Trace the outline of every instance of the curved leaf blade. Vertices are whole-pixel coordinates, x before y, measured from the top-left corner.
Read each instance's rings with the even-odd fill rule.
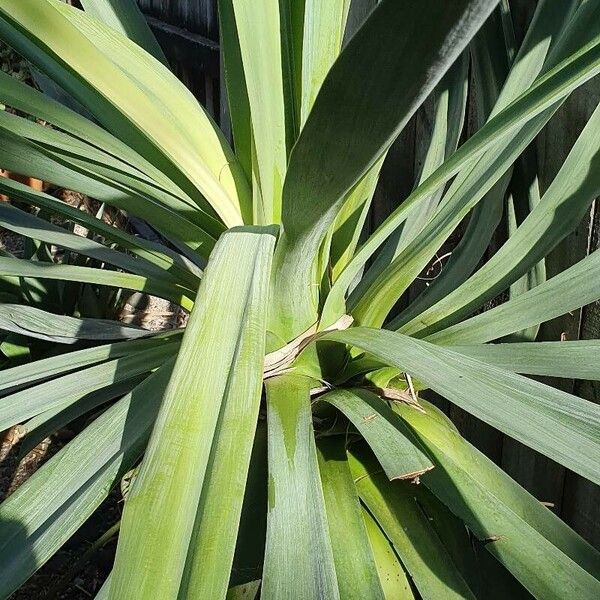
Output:
[[[310,401],[311,378],[293,375],[283,375],[266,380],[267,400],[269,476],[269,507],[267,521],[267,534],[261,599],[265,600],[305,598],[329,598],[336,600],[340,598],[321,482],[319,475]]]
[[[150,596],[176,600],[180,591],[201,597],[222,597],[226,591],[232,565],[246,479],[259,408],[263,367],[268,283],[271,256],[275,240],[271,230],[262,228],[236,228],[224,234],[213,253],[199,290],[198,299],[185,331],[181,347],[142,466],[129,494],[123,517],[115,565],[111,579],[110,598],[146,598]],[[240,453],[229,453],[228,447],[237,447]],[[230,500],[223,504],[221,489]],[[162,514],[164,518],[154,519],[155,514]]]
[[[600,407],[590,402],[513,373],[421,340],[417,340],[395,332],[365,328],[352,328],[345,331],[327,334],[326,338],[355,345],[389,364],[409,373],[460,407],[507,434],[595,482],[600,484]]]

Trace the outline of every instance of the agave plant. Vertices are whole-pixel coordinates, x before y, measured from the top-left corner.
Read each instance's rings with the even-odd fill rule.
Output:
[[[599,341],[534,342],[539,324],[600,298],[600,255],[598,251],[546,281],[543,258],[576,227],[600,190],[600,110],[595,110],[551,185],[541,195],[528,147],[573,91],[600,72],[600,0],[540,0],[522,46],[515,47],[509,3],[495,0],[381,0],[354,32],[347,25],[350,0],[223,0],[219,1],[222,52],[234,146],[173,74],[133,0],[82,0],[83,11],[56,0],[1,0],[0,36],[56,85],[63,103],[5,75],[0,78],[0,101],[19,113],[0,112],[0,167],[75,190],[143,220],[161,236],[152,243],[12,180],[0,180],[0,190],[15,202],[0,205],[0,224],[41,244],[59,246],[82,260],[61,262],[0,257],[2,329],[47,342],[41,359],[1,371],[0,430],[19,424],[25,448],[85,414],[88,425],[0,506],[0,595],[6,598],[50,558],[125,477],[128,483],[114,568],[98,597],[113,599],[322,598],[600,598],[600,554],[464,439],[431,400],[433,392],[593,482],[600,483],[600,410],[596,405],[525,376],[600,379]],[[66,310],[46,310],[25,291],[59,281],[142,292],[167,299],[191,313],[186,328],[159,334]],[[414,189],[367,238],[365,225],[386,153],[413,115],[426,102],[431,118],[429,136],[421,140],[423,165]],[[407,291],[468,216],[468,222],[440,276],[407,304]],[[51,223],[51,215],[82,225],[91,235],[83,237]],[[463,128],[470,86],[478,102],[466,140]],[[481,264],[493,235],[509,232],[496,254]],[[479,309],[506,292],[491,310]]]

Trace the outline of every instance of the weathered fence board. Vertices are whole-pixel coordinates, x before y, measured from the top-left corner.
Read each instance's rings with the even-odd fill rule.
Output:
[[[220,104],[221,87],[220,82],[218,36],[218,19],[217,0],[137,0],[140,7],[146,16],[176,74],[198,98],[212,116],[218,118],[221,113]]]

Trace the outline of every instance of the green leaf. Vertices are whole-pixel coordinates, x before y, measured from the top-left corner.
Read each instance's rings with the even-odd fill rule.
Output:
[[[275,240],[269,229],[241,228],[226,232],[215,248],[201,284],[197,301],[186,329],[173,373],[144,459],[125,506],[110,592],[110,598],[145,598],[149,595],[166,600],[177,596],[220,597],[225,595],[232,565],[246,479],[261,395],[268,285],[271,256]],[[152,516],[157,514],[164,515],[159,521]]]
[[[223,136],[191,95],[169,70],[126,38],[82,12],[56,0],[36,1],[34,12],[30,1],[9,0],[0,9],[0,30],[4,38],[79,101],[112,133],[133,147],[157,167],[163,169],[201,205],[209,202],[227,225],[242,224],[241,214],[249,208],[249,189],[241,168]]]
[[[301,122],[304,124],[325,78],[340,53],[350,4],[350,0],[332,0],[328,2],[322,2],[318,0],[305,0],[304,15],[304,31],[302,49],[302,85]]]
[[[355,252],[370,208],[383,164],[385,155],[374,165],[348,195],[337,215],[332,227],[330,255],[329,261],[331,266],[331,278],[334,282],[351,259]]]
[[[78,191],[116,207],[142,219],[168,237],[180,240],[207,258],[217,238],[223,227],[212,227],[218,222],[199,210],[194,210],[186,203],[155,188],[152,192],[138,180],[86,159],[75,158],[69,154],[50,149],[15,135],[0,126],[0,161],[7,169],[19,173],[25,173],[64,188]],[[146,187],[144,191],[139,192],[139,187]],[[156,200],[153,196],[159,196],[160,202]]]
[[[176,342],[132,354],[59,377],[19,391],[3,397],[0,406],[0,428],[6,429],[48,410],[61,410],[102,388],[134,378],[143,373],[147,373],[161,365],[176,353],[179,343]]]
[[[320,400],[330,403],[343,413],[352,423],[369,444],[389,479],[413,479],[434,467],[429,458],[410,431],[382,399],[368,390],[354,389],[350,390],[340,389],[323,395]]]
[[[46,212],[63,217],[101,236],[107,241],[115,243],[120,247],[144,259],[177,277],[185,285],[191,286],[191,289],[197,289],[199,282],[198,271],[176,253],[161,244],[154,243],[137,236],[130,234],[99,219],[48,194],[35,191],[30,187],[8,178],[1,178],[0,183],[0,190],[19,202],[43,208]],[[189,269],[194,269],[194,274]]]
[[[376,522],[368,511],[363,508],[362,513],[380,580],[386,600],[414,600],[414,595],[406,574],[394,551],[392,546]]]
[[[344,331],[327,334],[326,339],[336,340],[357,346],[388,364],[409,373],[441,395],[496,428],[596,483],[600,482],[600,408],[593,403],[499,368],[424,341],[414,339],[395,332],[365,328],[354,328]]]
[[[322,488],[318,468],[310,402],[310,390],[314,381],[308,377],[293,375],[283,375],[266,380],[269,451],[269,502],[262,596],[263,600],[305,598],[309,599],[326,598],[334,600],[340,598]]]
[[[110,408],[40,468],[0,505],[0,597],[7,597],[58,551],[86,520],[107,496],[110,490],[132,466],[142,452],[159,408],[162,395],[173,365],[165,365],[128,395]]]
[[[537,133],[572,90],[586,82],[600,72],[600,36],[594,28],[583,29],[595,15],[594,11],[600,9],[596,4],[587,2],[580,7],[582,14],[571,36],[566,36],[566,43],[560,49],[567,58],[555,66],[542,77],[525,93],[500,112],[466,142],[395,210],[363,245],[333,287],[323,308],[320,328],[324,328],[337,320],[344,303],[344,296],[349,286],[368,260],[380,246],[404,221],[413,207],[475,160],[502,137],[511,142],[505,152],[519,156],[513,143],[517,141],[525,146]],[[406,282],[412,282],[420,270],[421,260],[428,261],[436,249],[420,252],[421,246],[427,246],[429,237],[422,234],[417,240],[419,245],[411,249],[411,264],[415,271],[410,273],[400,255],[390,267],[401,271]],[[436,247],[440,240],[439,231],[432,231],[439,226],[454,229],[458,213],[457,207],[445,203],[435,217],[444,209],[450,221],[440,218],[430,225]],[[477,193],[465,197],[475,204],[487,190],[485,186],[494,184],[492,177],[498,170],[493,168],[472,185]],[[386,306],[398,293],[399,287],[395,285],[385,303],[371,305],[380,316],[385,316],[389,310]],[[568,42],[588,40],[588,34],[592,39],[581,48],[570,49]],[[387,289],[386,280],[382,273],[380,289]],[[517,137],[508,135],[523,128]],[[372,304],[365,296],[363,302],[365,306]],[[509,155],[506,159],[507,166],[513,163]],[[371,293],[377,296],[378,290],[372,289]],[[466,215],[469,205],[462,208]],[[586,35],[579,35],[581,28]],[[465,198],[461,193],[457,199]]]
[[[70,352],[35,361],[31,363],[2,371],[2,382],[0,382],[0,392],[7,390],[15,391],[19,387],[34,383],[64,373],[77,370],[84,367],[111,359],[116,359],[126,355],[167,343],[170,338],[178,338],[183,332],[179,330],[152,335],[145,339],[114,343]],[[31,309],[19,306],[17,311],[24,312]],[[102,325],[102,333],[106,332],[106,326]],[[109,320],[109,325],[118,325]]]
[[[306,292],[314,289],[314,257],[327,229],[334,219],[344,197],[385,151],[491,11],[495,2],[488,0],[460,0],[449,5],[438,0],[427,0],[418,4],[384,0],[377,5],[364,25],[350,40],[324,81],[312,111],[291,154],[284,188],[282,218],[284,234],[276,255],[275,290],[274,298],[280,305],[275,307],[272,328],[283,338],[289,339],[300,333],[316,321],[316,294]]]
[[[497,295],[534,267],[537,262],[545,256],[563,239],[577,227],[600,191],[600,107],[592,115],[552,183],[542,198],[508,240],[481,269],[452,293],[445,296],[435,306],[419,315],[401,329],[403,333],[413,334],[437,324],[423,336],[454,323]]]
[[[533,211],[540,201],[539,181],[537,175],[537,167],[536,154],[532,147],[518,160],[513,177],[513,193],[507,198],[507,229],[509,237],[514,235],[525,218]],[[546,272],[545,259],[542,258],[526,273],[509,287],[509,297],[513,298],[533,288],[546,280]],[[538,334],[540,326],[537,325],[517,333],[517,337],[534,341]]]
[[[507,370],[523,374],[562,377],[572,379],[600,380],[600,340],[578,340],[574,341],[524,343],[482,344],[463,346],[452,346],[452,351],[460,353]]]
[[[21,277],[33,277],[43,279],[50,279],[82,282],[141,291],[167,299],[180,305],[187,310],[191,310],[193,302],[189,297],[194,295],[178,284],[164,283],[143,276],[102,269],[61,264],[55,264],[31,261],[13,258],[0,258],[0,275],[15,275]]]
[[[345,438],[341,436],[334,436],[318,440],[317,452],[321,482],[324,496],[339,592],[342,599],[359,598],[381,600],[385,598],[379,578],[362,514],[362,510],[348,463],[345,446]]]
[[[257,170],[256,176],[261,190],[262,205],[254,207],[254,222],[258,224],[280,223],[281,211],[281,194],[287,166],[287,129],[290,125],[286,120],[286,110],[284,89],[281,27],[280,0],[232,0],[251,113],[253,139],[256,152]]]
[[[137,338],[152,335],[153,332],[113,321],[101,319],[79,318],[53,314],[31,306],[12,304],[0,304],[0,329],[15,332],[26,336],[64,344],[72,344],[81,339],[86,340],[113,340]]]
[[[380,275],[360,301],[349,304],[352,313],[363,326],[380,326],[398,299],[433,257],[444,241],[459,224],[470,208],[476,205],[523,151],[559,107],[561,102],[555,104],[529,122],[513,137],[507,138],[481,157],[473,167],[460,173],[451,186],[437,213],[418,238]],[[524,49],[526,60],[521,62],[518,55],[516,66],[523,67],[523,72],[517,68],[515,76],[510,76],[491,115],[496,117],[516,106],[542,83],[547,80],[548,74],[540,78],[523,94],[541,68],[544,54],[544,45],[540,45],[538,41],[541,32],[549,38],[553,37],[543,30],[532,32],[531,39],[535,52],[529,51],[529,42]],[[540,12],[545,15],[561,15],[563,8],[557,12],[555,6],[549,3],[545,12],[540,4]],[[589,34],[593,45],[600,45],[600,27]],[[550,32],[563,22],[564,18],[550,18],[551,24]],[[588,38],[584,37],[578,46],[576,54],[581,53]],[[542,60],[531,60],[542,46]],[[483,132],[484,127],[464,145],[471,144]],[[556,55],[562,59],[564,55],[559,50]],[[563,5],[570,11],[570,2]],[[562,38],[562,42],[569,39],[567,35]],[[518,80],[524,78],[524,83]],[[518,85],[514,84],[516,78]]]
[[[389,482],[377,468],[376,462],[357,450],[350,450],[349,461],[359,495],[392,544],[424,600],[436,600],[440,598],[475,599],[474,595],[458,569],[417,501],[418,492],[415,485],[407,482]]]
[[[19,458],[23,458],[33,450],[48,437],[64,428],[83,415],[94,416],[94,412],[98,413],[104,405],[113,400],[122,398],[146,379],[150,374],[150,370],[144,370],[142,374],[121,380],[118,376],[115,383],[85,394],[70,404],[62,403],[56,405],[50,409],[35,415],[23,424],[18,425],[19,438],[23,438],[19,446]]]
[[[444,161],[450,155],[455,152],[463,129],[468,91],[469,53],[463,52],[439,83],[416,115],[416,135],[415,163],[422,165],[418,174],[418,183],[425,181]],[[443,189],[439,189],[412,209],[402,227],[392,235],[353,291],[352,296],[360,297],[376,278],[381,271],[415,238],[432,217],[443,195]]]
[[[252,127],[248,94],[234,12],[233,0],[218,0],[220,36],[221,59],[227,94],[228,107],[234,142],[234,149],[248,180],[252,182]]]
[[[485,543],[485,548],[510,570],[521,583],[537,598],[562,600],[566,596],[576,598],[596,598],[600,592],[600,554],[574,532],[560,519],[517,484],[504,472],[462,438],[444,415],[429,403],[423,403],[428,413],[424,415],[401,406],[396,408],[434,454],[437,467],[422,477],[422,484],[429,488],[458,516],[465,521],[476,537]]]
[[[418,314],[463,282],[475,269],[488,246],[492,235],[502,219],[505,188],[510,178],[510,169],[492,188],[472,211],[465,229],[449,257],[439,264],[444,267],[436,271],[436,277],[410,304],[401,314],[406,318]],[[476,129],[482,126],[488,118],[497,100],[510,68],[506,36],[510,33],[507,29],[506,20],[502,18],[502,8],[498,7],[486,22],[470,44],[471,65],[472,111],[469,127]],[[529,52],[524,55],[531,57],[534,67],[533,73],[537,74],[539,68],[538,61],[539,53]],[[534,33],[534,27],[530,26],[528,33]],[[438,189],[438,194],[443,194],[444,189]],[[512,32],[512,21],[510,27]]]
[[[0,71],[0,101],[5,104],[20,111],[49,123],[61,130],[104,151],[137,169],[139,173],[148,176],[164,189],[182,199],[187,199],[193,205],[192,200],[170,179],[161,171],[141,156],[132,148],[94,122],[23,82],[8,74]]]
[[[528,291],[494,308],[428,336],[427,340],[441,345],[482,343],[497,339],[549,320],[596,301],[600,298],[600,251],[595,251],[584,259],[543,283]]]
[[[73,251],[77,253],[94,259],[102,263],[107,263],[135,274],[154,278],[166,284],[178,284],[177,279],[173,277],[165,270],[142,258],[136,258],[119,251],[107,247],[91,239],[65,231],[65,229],[45,220],[18,209],[6,203],[1,203],[0,208],[0,226],[14,232],[27,237]]]
[[[150,53],[158,60],[168,66],[167,61],[162,51],[135,0],[82,0],[82,5],[86,12],[94,16],[129,38]]]

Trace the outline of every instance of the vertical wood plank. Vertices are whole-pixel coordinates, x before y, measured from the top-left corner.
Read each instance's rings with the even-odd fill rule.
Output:
[[[218,38],[218,21],[217,0],[136,0],[145,15],[217,42]],[[218,120],[221,102],[220,93],[221,86],[218,78],[213,77],[202,71],[201,66],[182,59],[180,52],[175,60],[167,48],[165,53],[171,62],[172,69],[181,81],[190,89],[211,115]]]

